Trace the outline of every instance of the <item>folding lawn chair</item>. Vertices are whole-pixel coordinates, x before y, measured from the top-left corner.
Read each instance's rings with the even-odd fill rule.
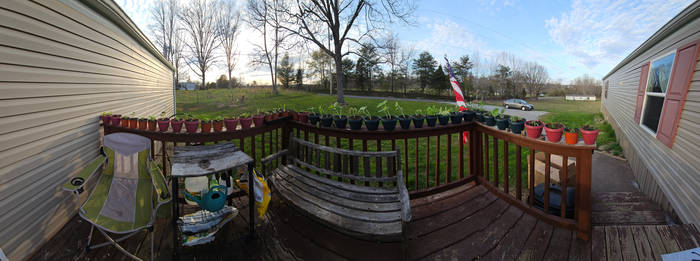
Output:
[[[171,194],[161,171],[150,157],[150,140],[138,135],[127,133],[115,133],[104,136],[103,154],[94,161],[78,175],[78,182],[74,177],[64,185],[64,189],[75,193],[78,198],[88,180],[96,173],[99,166],[106,160],[106,167],[86,202],[80,207],[79,216],[92,224],[88,242],[87,250],[93,249],[109,245],[113,245],[126,255],[137,260],[141,260],[117,244],[145,229],[149,232],[153,232],[153,224],[158,208],[171,200]],[[90,245],[94,228],[103,234],[108,242],[94,245]],[[106,232],[125,235],[113,240]],[[151,237],[151,260],[153,260],[153,237]]]

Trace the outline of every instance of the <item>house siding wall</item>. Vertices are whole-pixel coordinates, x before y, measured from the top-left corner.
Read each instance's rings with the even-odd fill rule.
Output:
[[[700,72],[700,64],[696,65],[692,78],[672,148],[666,146],[641,127],[634,121],[636,96],[642,65],[650,60],[672,52],[684,45],[700,39],[700,16],[698,12],[699,4],[695,3],[676,18],[686,15],[687,23],[669,34],[648,49],[644,50],[603,79],[609,82],[608,97],[602,100],[602,111],[612,124],[633,170],[641,189],[666,209],[676,213],[682,222],[700,224],[700,173]],[[663,27],[672,26],[672,22]],[[694,17],[689,19],[687,15]]]
[[[136,116],[159,115],[163,110],[169,115],[175,113],[171,67],[141,40],[128,33],[124,25],[119,25],[91,7],[77,0],[0,0],[0,107],[0,246],[10,260],[24,260],[62,228],[76,212],[78,204],[72,194],[61,190],[61,185],[97,156],[100,140],[99,114],[105,111],[123,114],[134,112]],[[117,6],[110,0],[95,0],[89,5]],[[117,15],[130,22],[119,9]]]

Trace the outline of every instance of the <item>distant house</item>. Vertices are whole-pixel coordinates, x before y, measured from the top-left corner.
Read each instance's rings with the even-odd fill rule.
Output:
[[[177,89],[180,90],[195,90],[196,88],[196,83],[188,82],[180,82],[179,84],[178,82]]]
[[[566,95],[565,98],[566,100],[579,101],[594,101],[596,100],[596,96],[592,95]]]
[[[696,1],[666,24],[621,62],[603,78],[604,86],[602,93],[602,111],[615,130],[621,145],[639,184],[641,190],[647,194],[665,208],[678,216],[682,222],[700,224],[700,74],[697,60],[700,41],[700,1]]]
[[[61,190],[62,185],[99,155],[100,139],[100,126],[98,115],[104,112],[142,117],[160,114],[163,110],[169,115],[174,114],[173,68],[113,0],[4,1],[0,2],[0,44],[2,65],[0,69],[0,96],[3,100],[0,111],[0,200],[0,247],[9,260],[24,260],[58,232],[68,220],[76,214],[79,204],[73,195]],[[64,259],[56,256],[39,258]],[[82,201],[89,197],[81,196]]]

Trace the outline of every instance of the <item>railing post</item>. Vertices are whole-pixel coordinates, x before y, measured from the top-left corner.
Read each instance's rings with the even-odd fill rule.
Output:
[[[470,156],[469,165],[470,175],[474,176],[480,174],[481,170],[479,163],[481,162],[482,149],[481,142],[481,134],[476,128],[472,128],[472,129],[469,133],[469,158]]]
[[[288,126],[290,125],[287,121],[282,128],[282,150],[288,149],[289,140],[291,133],[291,128]],[[287,157],[288,156],[284,155],[282,157],[282,165],[286,165],[287,163]]]
[[[584,240],[589,240],[591,236],[591,181],[592,159],[592,151],[580,151],[577,156],[576,191],[576,215],[578,232],[577,237]]]

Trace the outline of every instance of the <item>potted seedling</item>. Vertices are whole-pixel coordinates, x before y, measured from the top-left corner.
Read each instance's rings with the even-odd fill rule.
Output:
[[[183,125],[184,121],[182,118],[182,116],[178,116],[170,120],[170,123],[172,127],[174,133],[180,133],[181,130]]]
[[[515,134],[521,134],[521,133],[524,128],[524,126],[525,122],[523,118],[516,116],[512,116],[511,118],[510,116],[509,123],[511,132]]]
[[[388,109],[387,102],[389,101],[385,100],[376,105],[379,110],[378,112],[384,114],[384,115],[381,120],[383,128],[386,131],[393,131],[395,128],[397,121],[397,120],[393,115],[392,117],[390,110]]]
[[[280,111],[279,116],[280,118],[287,117],[291,114],[290,113],[286,108],[286,104],[283,104]]]
[[[207,133],[211,132],[212,127],[212,123],[211,119],[207,117],[203,117],[202,119],[201,117],[200,127],[201,125],[201,132],[203,133]]]
[[[478,122],[482,123],[486,122],[485,121],[486,112],[483,107],[483,103],[480,103],[476,105],[476,117]]]
[[[475,112],[469,107],[466,108],[468,109],[461,111],[463,118],[464,122],[469,122],[473,120],[475,116]]]
[[[130,114],[129,121],[129,127],[133,129],[137,129],[138,127],[138,119],[135,115],[135,112],[133,112]]]
[[[590,125],[584,125],[580,130],[585,144],[588,145],[594,145],[596,142],[596,140],[600,130]]]
[[[360,130],[362,126],[363,122],[363,118],[361,114],[366,112],[366,107],[364,106],[360,108],[352,107],[348,108],[348,113],[349,117],[348,118],[351,131],[352,130]]]
[[[310,112],[308,116],[308,117],[310,124],[316,126],[320,119],[320,116],[318,111],[315,107],[311,107],[308,109]]]
[[[130,128],[130,122],[131,122],[128,116],[123,116],[125,117],[121,117],[121,127],[126,128]]]
[[[535,139],[537,139],[541,134],[543,126],[542,122],[538,120],[530,120],[532,121],[527,121],[525,122],[525,126],[528,137]]]
[[[322,106],[319,106],[320,120],[321,127],[325,127],[327,128],[331,127],[333,120],[333,116],[330,114],[333,109],[333,105],[331,105],[327,108],[323,108]]]
[[[308,112],[301,111],[303,112],[298,112],[292,115],[296,115],[295,119],[293,120],[296,120],[302,123],[306,123],[308,122],[308,118],[309,114]]]
[[[185,121],[185,126],[188,133],[192,134],[197,132],[197,129],[200,123],[200,120],[195,118],[192,118],[190,115]]]
[[[111,125],[115,126],[119,126],[121,122],[121,115],[117,114],[114,114],[110,116],[111,121]]]
[[[226,131],[230,132],[236,130],[238,123],[239,120],[237,118],[233,117],[231,118],[224,118],[223,122],[225,127],[226,127]]]
[[[102,120],[103,125],[110,125],[111,123],[111,112],[103,112],[100,116],[101,122]]]
[[[251,118],[249,113],[241,113],[239,116],[240,126],[241,124],[241,129],[246,129],[250,128],[252,122],[252,118]]]
[[[548,141],[555,143],[560,141],[562,136],[563,132],[564,125],[560,123],[551,123],[547,124],[546,123],[544,128]]]
[[[364,120],[367,130],[371,131],[375,131],[378,129],[380,118],[376,116],[371,115],[367,109],[365,108],[362,112],[365,116]]]
[[[401,128],[405,130],[410,128],[411,120],[412,120],[410,116],[406,115],[405,114],[403,109],[398,102],[395,102],[394,106],[395,108],[395,112],[399,115],[398,118],[399,123],[401,127]]]
[[[255,127],[261,127],[264,121],[266,116],[265,114],[260,112],[260,109],[258,109],[256,114],[252,116],[252,120],[255,125]]]
[[[412,118],[413,124],[415,128],[422,128],[425,120],[425,118],[423,110],[419,109],[418,108],[415,112],[414,116]]]
[[[426,108],[426,121],[429,127],[433,127],[436,125],[437,117],[438,112],[439,114],[439,110],[437,107],[433,106],[430,106]]]
[[[215,132],[221,132],[223,129],[223,117],[221,116],[217,116],[213,121],[212,123],[214,131]]]
[[[341,106],[336,102],[331,107],[333,115],[333,121],[336,128],[341,129],[346,129],[346,127],[348,119],[346,115],[344,115],[343,111],[343,107]]]
[[[495,126],[496,123],[495,118],[498,116],[499,112],[498,108],[494,108],[489,114],[484,116],[484,120],[487,126]]]
[[[151,131],[155,131],[157,126],[156,116],[150,116],[149,115],[147,124],[148,126],[148,130]]]
[[[169,127],[170,121],[165,115],[166,115],[166,111],[162,111],[160,115],[160,118],[157,119],[157,123],[159,131],[161,132],[165,132],[167,131]]]
[[[566,144],[573,145],[578,143],[578,128],[574,128],[571,126],[566,126],[568,127],[564,128],[564,132],[565,140]]]
[[[506,129],[508,126],[508,120],[503,113],[504,111],[504,109],[500,109],[500,110],[498,114],[495,118],[496,124],[499,130],[506,130]]]
[[[437,116],[439,124],[441,125],[445,125],[449,124],[450,116],[450,111],[448,108],[444,107],[440,107],[438,111],[438,116]]]
[[[138,121],[138,128],[141,130],[146,130],[148,127],[148,118],[139,118]]]
[[[451,111],[450,114],[450,119],[453,124],[459,124],[462,122],[463,116],[461,112],[459,111]],[[456,108],[459,109],[459,107]]]

